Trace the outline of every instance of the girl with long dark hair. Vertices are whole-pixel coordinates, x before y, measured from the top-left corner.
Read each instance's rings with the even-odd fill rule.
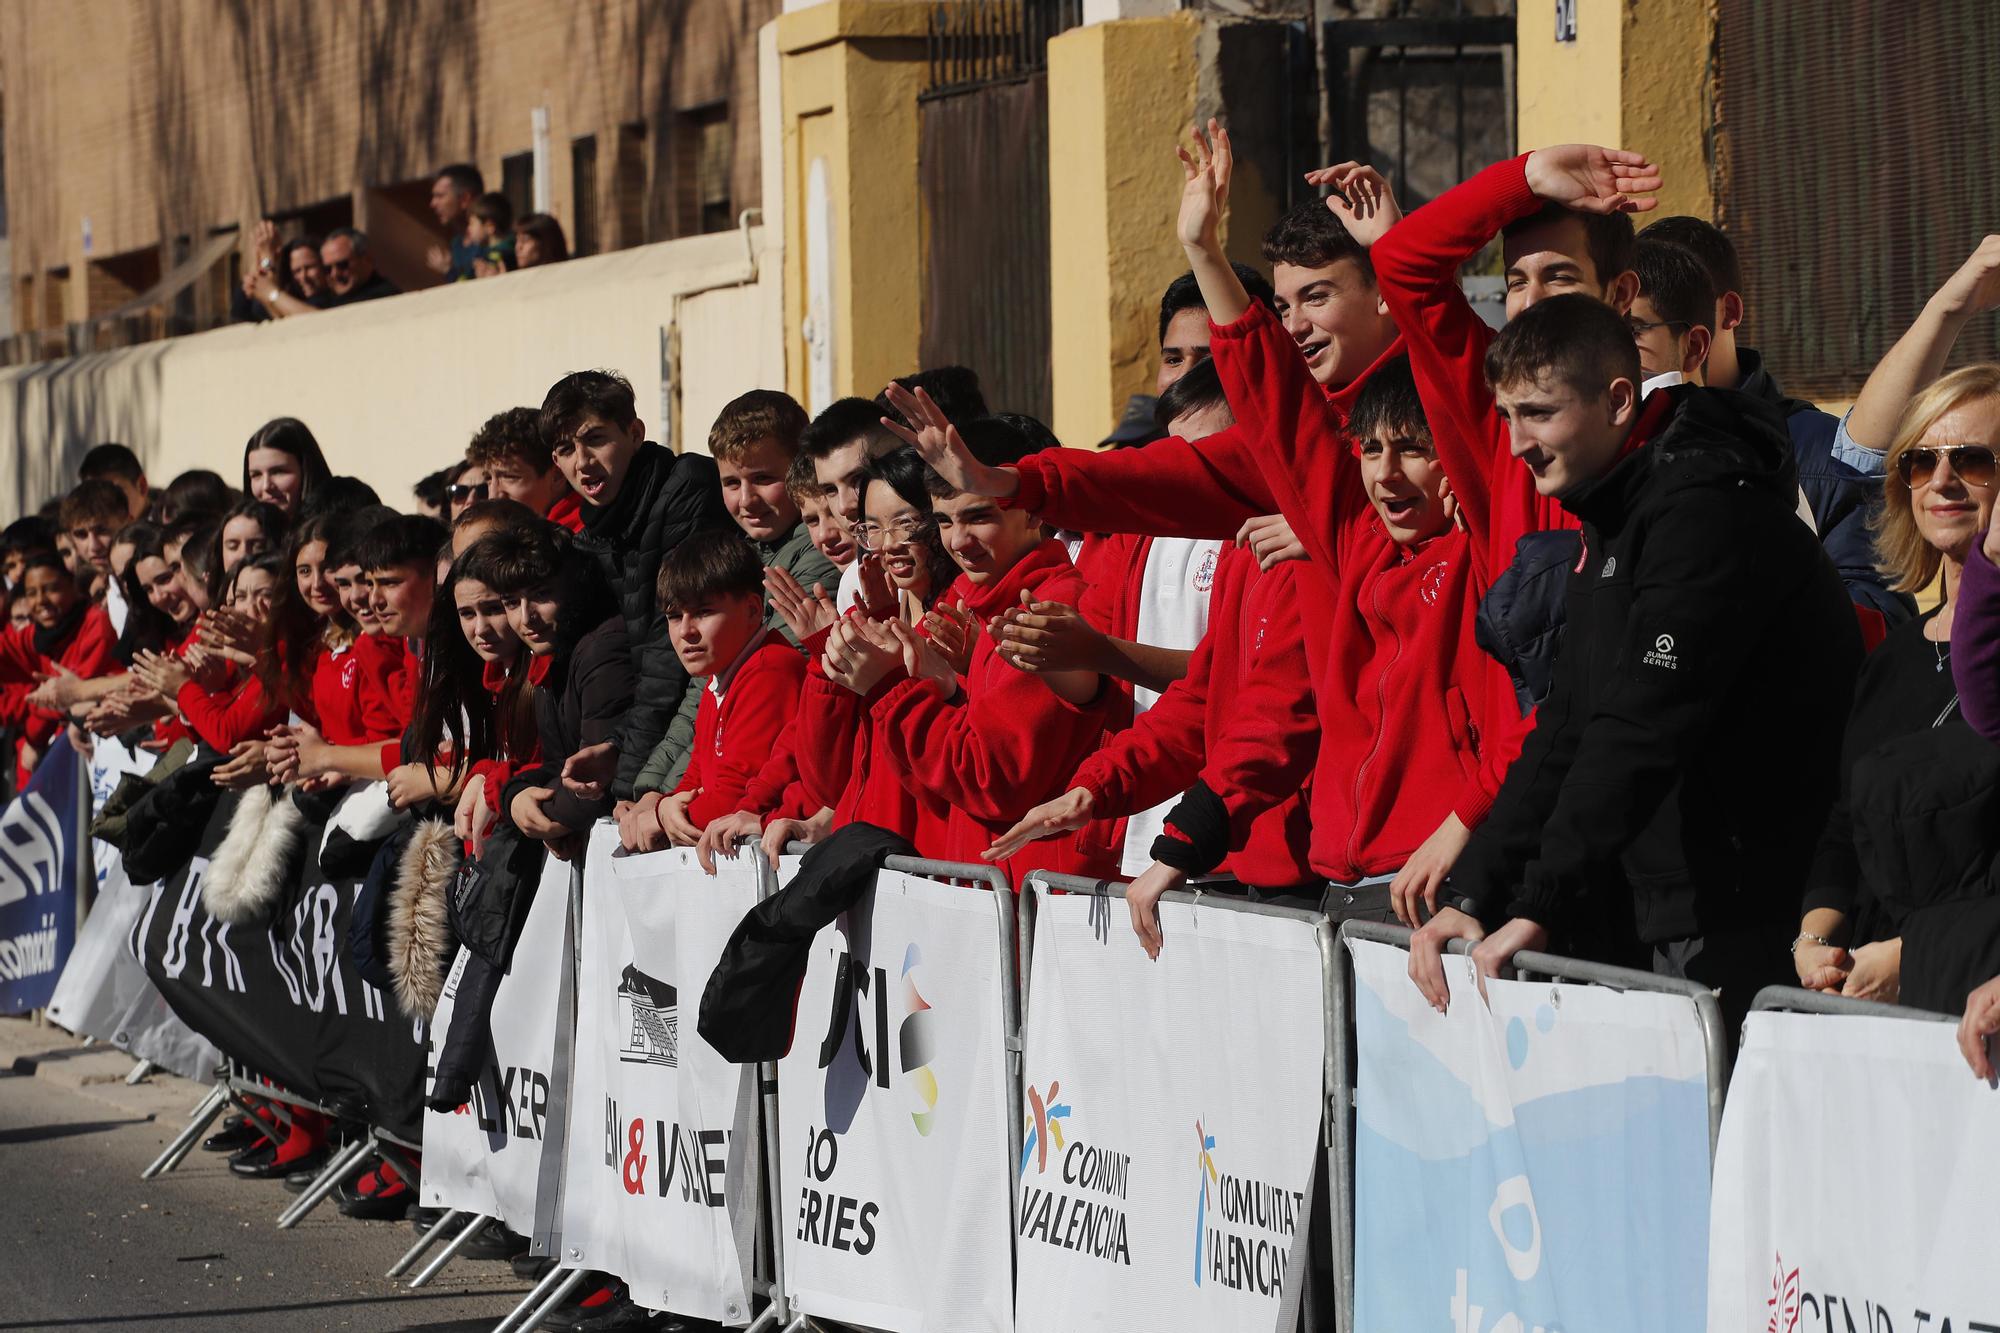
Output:
[[[246,497],[274,505],[290,517],[297,519],[316,491],[332,474],[317,440],[303,422],[289,416],[274,419],[258,429],[244,446],[242,490]]]

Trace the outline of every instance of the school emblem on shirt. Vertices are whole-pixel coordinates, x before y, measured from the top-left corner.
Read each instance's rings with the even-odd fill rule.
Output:
[[[1449,568],[1448,562],[1440,560],[1426,569],[1420,577],[1420,594],[1426,605],[1435,605],[1443,591]]]
[[[357,660],[351,653],[340,665],[339,673],[340,685],[343,690],[353,690],[357,671]]]
[[[1217,561],[1217,552],[1211,548],[1204,552],[1202,559],[1193,576],[1192,587],[1197,591],[1204,592],[1209,591],[1212,585]]]
[[[1261,653],[1261,649],[1264,643],[1268,624],[1268,615],[1259,619],[1253,638],[1252,655],[1255,656]]]

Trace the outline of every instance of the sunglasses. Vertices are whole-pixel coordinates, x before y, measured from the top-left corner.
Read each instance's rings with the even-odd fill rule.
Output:
[[[489,483],[467,484],[460,483],[451,485],[448,489],[449,499],[455,503],[484,501],[489,497]]]
[[[1906,450],[1897,458],[1898,473],[1906,485],[1913,489],[1927,485],[1935,475],[1941,461],[1948,460],[1953,474],[1968,485],[1987,489],[1995,483],[1996,461],[1993,447],[1986,445],[1962,445],[1945,448],[1919,447]]]

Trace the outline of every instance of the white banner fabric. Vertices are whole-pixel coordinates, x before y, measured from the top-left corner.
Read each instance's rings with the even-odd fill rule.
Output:
[[[624,1278],[638,1304],[738,1327],[750,1322],[749,1292],[761,1191],[756,1070],[725,1061],[695,1031],[700,1000],[727,938],[760,896],[754,858],[721,859],[715,878],[701,870],[690,848],[635,856],[619,853],[616,827],[601,823],[594,830],[586,862],[577,993],[577,1030],[561,1230],[563,1266],[608,1271]]]
[[[1304,1279],[1290,1265],[1296,1233],[1310,1227],[1312,1183],[1324,1108],[1324,989],[1322,959],[1312,921],[1235,910],[1211,901],[1160,903],[1164,946],[1157,961],[1144,955],[1119,898],[1038,894],[1024,1051],[1025,1110],[1017,1211],[1018,1317],[1020,1328],[1203,1330],[1272,1328],[1287,1284]],[[1325,1251],[1329,1237],[1309,1241]]]
[[[1681,1333],[1699,1326],[1705,1306],[1709,1151],[1705,1047],[1693,1002],[1686,997],[1566,983],[1488,982],[1482,1000],[1467,957],[1444,958],[1451,993],[1447,1014],[1435,1013],[1407,977],[1408,952],[1382,944],[1352,941],[1357,1046],[1355,1324],[1362,1329],[1448,1329],[1461,1333],[1615,1329],[1623,1333]]]
[[[533,1234],[539,1167],[544,1151],[561,1151],[565,1126],[551,1116],[561,1102],[551,1083],[558,1022],[562,1020],[560,977],[568,943],[566,927],[571,874],[569,864],[549,856],[507,971],[495,993],[491,1014],[492,1057],[475,1082],[470,1101],[448,1113],[425,1108],[420,1202],[425,1206],[461,1210],[497,1218],[518,1233]],[[427,1095],[439,1050],[449,1032],[458,989],[472,953],[461,947],[441,991],[438,1006],[429,1025],[430,1046],[426,1067]]]
[[[798,1002],[792,1051],[780,1063],[780,1232],[787,1286],[799,1309],[810,1315],[904,1333],[1013,1329],[1010,1260],[1006,1057],[997,906],[990,892],[883,870],[873,890],[815,938]]]
[[[1957,1047],[1953,1023],[1866,1016],[1752,1012],[1732,1076],[1716,1163],[1707,1327],[1715,1333],[1817,1333],[1850,1329],[1879,1333],[1964,1333],[2000,1328],[2000,1265],[1995,1252],[1995,1201],[2000,1198],[2000,1090],[1974,1079]]]

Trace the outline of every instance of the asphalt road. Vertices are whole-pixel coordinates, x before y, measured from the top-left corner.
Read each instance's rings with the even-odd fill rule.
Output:
[[[229,1174],[224,1157],[196,1151],[178,1170],[158,1180],[141,1181],[138,1174],[177,1132],[202,1093],[195,1084],[163,1074],[132,1088],[115,1079],[132,1061],[109,1051],[76,1052],[66,1034],[0,1019],[0,1230],[7,1242],[0,1269],[0,1330],[50,1329],[209,1330],[425,1330],[442,1333],[491,1329],[527,1290],[505,1264],[457,1260],[423,1290],[412,1292],[381,1275],[415,1238],[407,1223],[355,1222],[325,1204],[289,1233],[276,1230],[275,1218],[291,1199],[278,1182],[242,1181]]]

